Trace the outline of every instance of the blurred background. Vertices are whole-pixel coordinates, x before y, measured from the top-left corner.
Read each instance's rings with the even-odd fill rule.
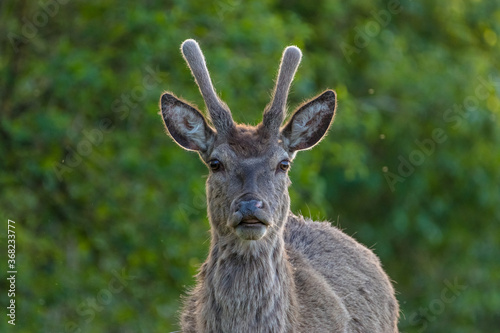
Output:
[[[257,124],[269,99],[282,51],[288,45],[298,45],[304,54],[289,100],[290,112],[302,101],[330,87],[338,92],[338,112],[328,138],[311,151],[299,153],[291,173],[293,184],[290,190],[293,212],[328,220],[376,252],[394,283],[401,308],[400,331],[405,332],[498,332],[500,325],[500,67],[500,3],[494,0],[308,1],[237,0],[195,1],[97,1],[63,0],[19,1],[8,0],[0,2],[0,127],[1,309],[0,331],[33,332],[166,332],[178,330],[177,317],[181,296],[194,282],[193,276],[207,255],[209,237],[204,188],[207,171],[196,154],[183,151],[166,136],[161,118],[157,115],[159,95],[166,89],[204,108],[203,101],[178,48],[187,37],[198,40],[205,54],[217,91],[230,107],[237,122]],[[16,327],[7,324],[7,219],[16,221]]]

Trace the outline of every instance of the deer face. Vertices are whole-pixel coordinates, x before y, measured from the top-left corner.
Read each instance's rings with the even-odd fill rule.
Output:
[[[209,155],[206,162],[210,170],[210,174],[207,181],[207,197],[209,204],[209,213],[214,226],[220,234],[229,235],[233,233],[243,240],[257,240],[263,237],[269,229],[275,230],[281,228],[288,212],[289,205],[288,186],[290,182],[288,176],[288,171],[293,156],[286,151],[279,141],[269,138],[257,128],[252,128],[244,126],[236,126],[230,140],[226,140],[215,148]]]
[[[272,101],[264,112],[263,122],[255,127],[235,124],[226,105],[219,100],[212,86],[201,51],[195,41],[189,40],[183,43],[182,51],[192,70],[209,110],[214,129],[197,109],[169,93],[164,93],[160,100],[161,113],[168,132],[177,143],[185,149],[197,151],[208,168],[210,173],[207,182],[208,212],[212,227],[219,236],[235,238],[245,241],[257,241],[267,236],[270,237],[283,229],[289,209],[288,187],[290,183],[288,171],[297,151],[310,148],[320,141],[327,131],[333,118],[336,104],[335,92],[329,90],[300,106],[285,126],[281,127],[289,87],[301,57],[300,51],[295,47],[289,47],[284,52],[279,74]]]

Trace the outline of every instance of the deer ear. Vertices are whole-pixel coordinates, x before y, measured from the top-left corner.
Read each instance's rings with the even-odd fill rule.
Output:
[[[203,152],[207,151],[213,142],[215,134],[213,130],[209,127],[204,117],[196,108],[168,93],[164,93],[161,97],[160,102],[161,113],[168,132],[173,139],[182,147],[188,150]]]
[[[336,104],[336,93],[332,90],[327,90],[320,95],[303,104],[293,115],[290,120],[283,128],[281,133],[284,143],[290,152],[308,149],[312,147],[322,139],[326,133],[332,121],[335,112]]]

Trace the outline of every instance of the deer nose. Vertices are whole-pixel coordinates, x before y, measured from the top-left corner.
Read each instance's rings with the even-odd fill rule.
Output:
[[[264,200],[259,200],[257,196],[251,195],[244,195],[232,201],[230,208],[231,213],[228,219],[228,226],[235,228],[241,223],[257,223],[259,222],[265,225],[270,225],[271,222],[268,210],[268,203]]]
[[[264,205],[262,201],[258,200],[249,200],[247,201],[241,201],[238,206],[238,210],[242,215],[243,216],[254,216],[256,211],[264,208]]]

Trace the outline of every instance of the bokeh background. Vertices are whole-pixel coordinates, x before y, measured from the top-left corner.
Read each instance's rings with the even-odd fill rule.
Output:
[[[160,1],[3,0],[0,4],[0,126],[1,310],[0,331],[30,332],[176,332],[180,296],[194,283],[193,276],[206,256],[209,243],[204,186],[207,171],[196,154],[183,151],[165,135],[157,104],[161,93],[168,89],[204,108],[202,99],[178,49],[183,39],[196,38],[204,51],[218,92],[231,108],[236,121],[256,125],[269,98],[283,48],[294,43],[305,53],[289,98],[290,111],[302,101],[328,88],[336,89],[340,106],[329,136],[311,151],[299,153],[291,173],[292,211],[318,219],[328,219],[377,253],[394,283],[401,308],[401,332],[498,332],[500,325],[500,67],[500,2],[493,0],[440,0],[276,1],[272,0]],[[16,220],[17,254],[16,327],[7,324],[7,219]]]

